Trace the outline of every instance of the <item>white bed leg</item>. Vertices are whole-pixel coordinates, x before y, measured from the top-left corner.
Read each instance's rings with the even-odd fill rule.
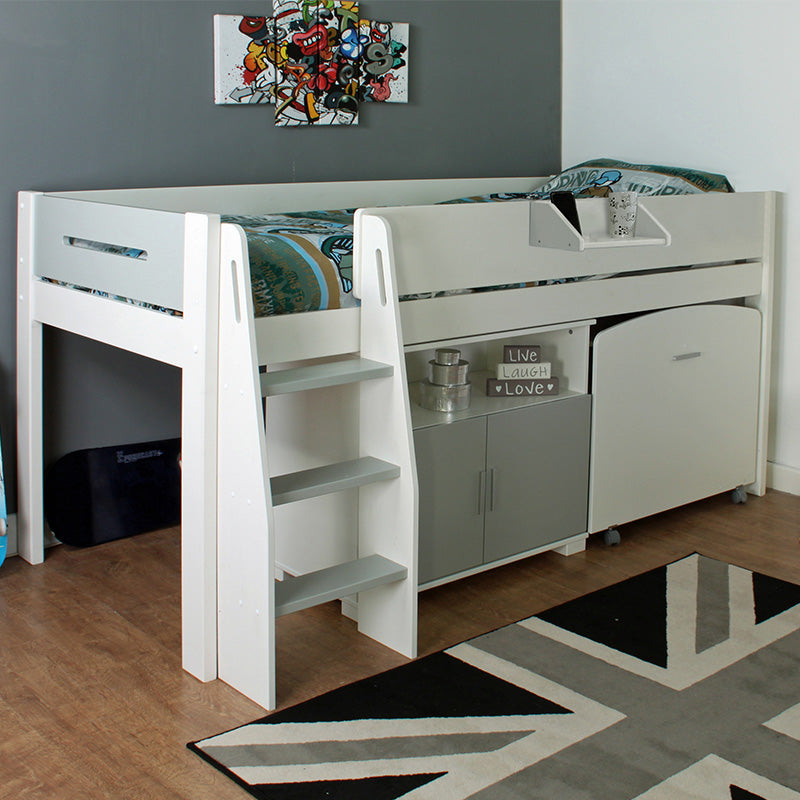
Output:
[[[44,559],[43,460],[42,407],[42,325],[34,319],[31,210],[33,193],[23,192],[19,196],[18,258],[17,383],[18,517],[18,550],[23,559],[32,564],[42,563]]]
[[[764,224],[762,285],[760,295],[746,299],[746,305],[758,309],[761,314],[761,352],[760,363],[758,424],[756,455],[756,477],[754,482],[745,487],[749,493],[760,496],[765,494],[767,486],[767,460],[771,358],[773,291],[773,281],[776,235],[776,216],[777,192],[765,192],[764,197]]]

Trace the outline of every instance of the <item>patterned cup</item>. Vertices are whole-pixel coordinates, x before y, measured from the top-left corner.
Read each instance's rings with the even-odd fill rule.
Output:
[[[611,236],[617,238],[631,238],[634,234],[637,210],[637,193],[632,191],[611,192],[608,197],[609,213],[609,231]]]

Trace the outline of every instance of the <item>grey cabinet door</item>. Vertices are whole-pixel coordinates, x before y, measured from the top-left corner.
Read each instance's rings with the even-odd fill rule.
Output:
[[[486,417],[477,418],[415,430],[414,435],[419,488],[419,580],[420,584],[480,565],[483,559],[484,512],[482,495],[486,440]]]
[[[489,416],[487,442],[487,506],[485,532],[484,561],[489,562],[584,532],[587,524],[589,437],[591,397],[582,395]]]

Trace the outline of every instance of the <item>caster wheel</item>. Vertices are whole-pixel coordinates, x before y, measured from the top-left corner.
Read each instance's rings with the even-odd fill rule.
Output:
[[[734,504],[745,504],[747,501],[747,493],[743,487],[738,487],[733,489],[731,493],[731,499]]]
[[[610,528],[604,532],[603,536],[604,542],[606,546],[615,546],[619,544],[621,540],[620,533],[615,528]]]

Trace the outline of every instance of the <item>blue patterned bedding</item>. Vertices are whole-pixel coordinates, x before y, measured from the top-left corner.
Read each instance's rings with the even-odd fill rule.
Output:
[[[255,317],[357,306],[359,301],[352,294],[353,210],[331,210],[249,216],[223,216],[221,221],[241,225],[247,239]]]

